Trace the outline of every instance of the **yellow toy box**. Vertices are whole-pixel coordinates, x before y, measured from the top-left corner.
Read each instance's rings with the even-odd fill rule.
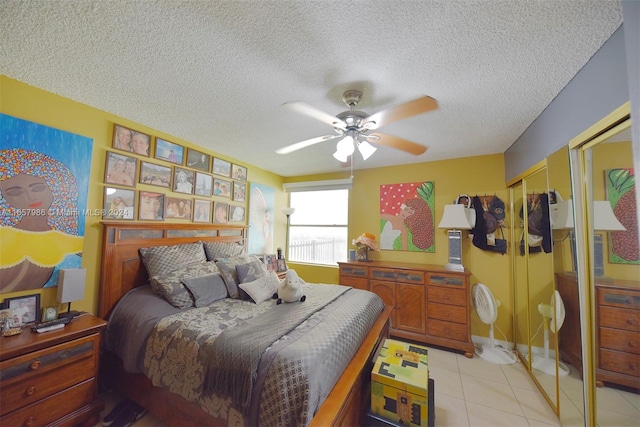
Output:
[[[374,365],[371,384],[371,412],[392,422],[415,427],[424,427],[428,425],[428,348],[391,339],[386,339]]]

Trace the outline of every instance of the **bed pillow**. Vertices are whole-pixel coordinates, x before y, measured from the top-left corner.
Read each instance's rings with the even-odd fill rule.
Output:
[[[241,294],[239,286],[238,288],[239,281],[237,277],[236,267],[237,265],[246,264],[256,261],[261,262],[256,256],[237,256],[239,257],[225,258],[217,259],[216,264],[224,280],[231,298],[236,299],[247,299],[250,297],[243,291]]]
[[[267,275],[257,279],[257,280],[239,284],[239,287],[247,293],[256,304],[258,304],[272,298],[273,294],[276,292],[280,282],[275,272],[271,271]]]
[[[197,243],[182,244],[167,246],[159,246],[139,249],[143,263],[147,270],[149,278],[165,275],[170,272],[184,267],[191,264],[207,261],[206,254],[202,242],[195,242]]]
[[[210,261],[216,261],[222,258],[230,258],[240,256],[245,256],[246,254],[244,246],[238,243],[230,242],[203,242],[203,244],[207,259]]]
[[[268,272],[264,263],[258,260],[243,264],[235,265],[238,281],[239,284],[254,281],[262,277],[266,276]]]
[[[194,298],[182,281],[185,279],[200,277],[219,272],[215,263],[205,261],[180,268],[163,275],[152,277],[150,281],[152,290],[166,299],[169,303],[178,308],[185,308],[194,306]]]
[[[227,297],[228,293],[225,283],[222,277],[219,273],[212,273],[204,276],[183,279],[182,282],[191,293],[195,301],[195,307],[204,307],[216,301]]]

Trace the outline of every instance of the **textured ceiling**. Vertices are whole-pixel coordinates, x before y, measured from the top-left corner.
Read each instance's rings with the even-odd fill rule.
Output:
[[[80,0],[54,1],[2,0],[0,11],[2,74],[122,117],[285,176],[346,170],[332,155],[336,142],[321,143],[288,155],[275,154],[276,149],[305,139],[333,133],[329,126],[281,107],[286,101],[303,101],[333,115],[347,109],[340,98],[345,89],[360,89],[364,94],[358,109],[371,114],[427,94],[439,101],[440,109],[385,126],[379,130],[430,147],[424,155],[416,156],[382,146],[366,163],[356,154],[354,169],[412,163],[504,152],[542,111],[620,25],[622,21],[620,2],[571,0],[405,1],[133,1],[129,0],[93,1]]]

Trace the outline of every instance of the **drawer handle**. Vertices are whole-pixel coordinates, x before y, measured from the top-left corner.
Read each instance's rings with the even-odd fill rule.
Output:
[[[630,318],[626,320],[626,322],[628,325],[637,326],[637,323],[635,319],[632,319]]]
[[[36,391],[36,387],[34,386],[32,386],[28,388],[25,393],[26,396],[30,396],[34,394]]]
[[[449,295],[445,295],[444,298],[445,300],[449,300]]]
[[[448,278],[444,278],[443,281],[444,284],[448,284],[449,282]]]
[[[628,347],[633,348],[635,348],[637,344],[636,343],[635,341],[629,341],[628,346]]]
[[[628,365],[630,366],[629,367],[630,371],[635,372],[639,371],[638,370],[638,364],[632,363]]]
[[[25,426],[29,426],[34,424],[35,421],[35,417],[31,416],[30,415],[25,421],[23,425]]]
[[[41,361],[37,360],[33,362],[32,362],[30,366],[30,367],[32,370],[36,370],[40,368],[41,364]]]

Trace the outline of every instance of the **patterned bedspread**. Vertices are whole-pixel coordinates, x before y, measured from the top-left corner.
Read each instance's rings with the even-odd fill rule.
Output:
[[[202,383],[208,358],[206,350],[224,330],[244,323],[277,308],[273,299],[257,305],[251,302],[228,299],[217,302],[211,306],[181,312],[163,319],[157,324],[148,340],[144,360],[145,373],[155,385],[166,388],[201,406],[207,413],[227,421],[227,425],[307,425],[338,379],[384,307],[379,297],[367,291],[350,289],[266,349],[260,361],[248,411],[233,405],[231,396],[203,393],[207,387]],[[308,300],[335,289],[335,285],[306,284],[304,290]]]

